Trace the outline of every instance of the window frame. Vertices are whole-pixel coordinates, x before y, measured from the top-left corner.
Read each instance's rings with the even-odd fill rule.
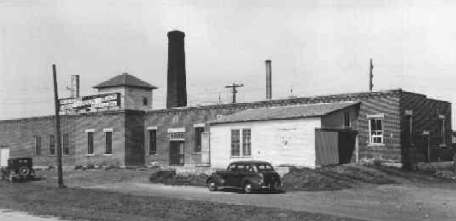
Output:
[[[42,150],[41,146],[42,147],[41,137],[37,135],[35,135],[34,138],[34,152],[36,156],[41,156],[42,152]]]
[[[194,126],[194,145],[193,152],[196,153],[201,153],[202,149],[202,140],[201,136],[205,131],[205,127],[203,126]]]
[[[69,154],[70,156],[70,140],[69,135],[68,133],[64,133],[63,135],[62,133],[62,144],[61,142],[62,150],[62,155],[68,156]],[[68,150],[68,152],[65,152],[65,150]],[[67,139],[64,138],[66,137]],[[66,140],[67,142],[64,141]]]
[[[49,137],[49,155],[51,156],[55,156],[56,154],[56,141],[55,136],[54,134],[50,134]],[[50,151],[53,150],[53,152]]]
[[[112,155],[113,153],[112,145],[113,132],[112,130],[108,131],[104,131],[105,143],[105,148],[104,155]],[[110,135],[108,141],[108,134]],[[108,150],[108,148],[109,149],[109,153]],[[109,148],[108,147],[109,145]]]
[[[86,132],[87,142],[87,156],[93,156],[95,155],[94,142],[95,130],[91,129],[84,131]],[[92,136],[89,136],[90,135]],[[92,139],[89,139],[90,138]]]
[[[350,112],[349,111],[345,111],[344,114],[344,127],[346,128],[350,128],[351,126]]]
[[[157,127],[148,127],[147,129],[149,142],[148,143],[148,155],[157,155]],[[153,143],[152,140],[151,132],[153,132],[154,136]],[[151,150],[153,149],[154,151]]]
[[[384,119],[383,115],[374,115],[372,116],[368,116],[368,129],[369,137],[368,144],[371,145],[385,145],[385,142],[384,137],[385,139],[384,132]],[[380,133],[380,135],[378,134],[373,134],[374,131],[372,129],[372,122],[370,122],[374,120],[376,121],[380,121],[381,130],[375,130],[376,133]],[[375,140],[375,138],[380,138],[380,142],[374,142]]]
[[[230,131],[230,157],[233,158],[252,157],[252,137],[251,128],[232,128]],[[248,138],[249,136],[248,143],[245,137],[247,137],[246,131],[250,131],[249,132]],[[234,145],[235,145],[239,146],[237,150],[234,149]],[[247,154],[246,149],[245,151],[246,147],[248,147],[249,151]],[[236,137],[233,133],[233,131],[237,133]],[[234,138],[238,138],[236,139],[232,139]]]

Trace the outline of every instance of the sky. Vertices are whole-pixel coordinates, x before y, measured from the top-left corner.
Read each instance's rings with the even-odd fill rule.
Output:
[[[154,109],[164,108],[165,104],[167,61],[167,32],[176,29],[186,32],[185,40],[188,100],[190,105],[197,105],[230,101],[230,92],[224,86],[234,82],[243,83],[244,87],[239,89],[238,101],[256,101],[265,99],[265,71],[264,60],[272,59],[272,74],[273,98],[284,98],[290,95],[307,96],[368,91],[369,58],[374,60],[374,90],[402,89],[455,103],[456,65],[456,1],[350,0],[291,0],[287,1],[245,0],[167,1],[99,0],[47,0],[0,0],[0,119],[48,115],[54,112],[51,64],[57,64],[59,97],[69,97],[70,75],[79,74],[81,78],[81,95],[95,94],[93,86],[116,75],[127,72],[158,87],[154,95]],[[453,113],[453,125],[456,118]]]

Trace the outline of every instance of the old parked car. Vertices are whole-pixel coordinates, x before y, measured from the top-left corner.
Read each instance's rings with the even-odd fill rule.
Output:
[[[9,160],[8,158],[8,163],[7,167],[2,168],[1,171],[2,176],[2,180],[9,180],[10,182],[31,180],[35,178],[35,172],[33,168],[32,158],[10,158]]]
[[[246,193],[250,193],[254,191],[261,191],[263,190],[279,192],[283,191],[282,184],[279,174],[274,170],[270,163],[263,161],[238,161],[230,163],[226,170],[214,172],[207,180],[207,186],[210,191],[214,191],[225,188],[239,189]]]

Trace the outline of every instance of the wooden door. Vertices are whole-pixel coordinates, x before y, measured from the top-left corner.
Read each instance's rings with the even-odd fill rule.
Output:
[[[315,130],[315,143],[316,165],[321,166],[330,165],[339,163],[338,138],[338,132],[331,131]]]

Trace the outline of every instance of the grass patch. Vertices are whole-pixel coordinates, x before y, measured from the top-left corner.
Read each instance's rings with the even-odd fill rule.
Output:
[[[338,190],[343,189],[350,188],[364,184],[386,184],[395,183],[395,181],[383,173],[370,170],[363,166],[347,165],[340,165],[342,166],[326,167],[314,169],[304,168],[291,168],[290,172],[284,175],[283,180],[284,185],[287,191],[298,191],[296,190],[313,191]]]
[[[358,219],[344,218],[329,215],[270,208],[240,205],[234,205],[219,203],[166,198],[162,197],[158,197],[136,196],[112,192],[74,188],[59,189],[49,186],[26,183],[11,184],[4,182],[0,182],[0,207],[16,210],[25,211],[33,214],[42,215],[51,215],[67,219],[103,220],[169,220],[173,221],[188,220],[250,220],[255,221],[284,220],[316,220],[349,221]]]

